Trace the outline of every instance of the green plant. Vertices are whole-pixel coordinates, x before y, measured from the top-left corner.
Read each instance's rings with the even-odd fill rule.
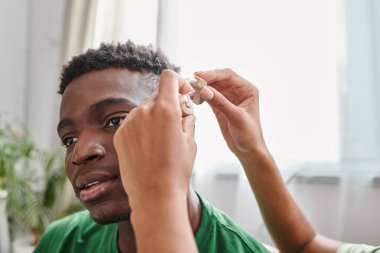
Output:
[[[16,128],[8,124],[4,124],[0,126],[0,188],[4,189],[8,192],[7,199],[7,213],[11,229],[17,227],[25,228],[31,231],[35,237],[35,243],[37,243],[40,236],[51,221],[64,215],[71,205],[61,206],[62,210],[57,210],[56,206],[58,194],[62,194],[65,183],[67,180],[65,175],[62,151],[50,152],[45,151],[36,146],[32,139],[25,128]]]

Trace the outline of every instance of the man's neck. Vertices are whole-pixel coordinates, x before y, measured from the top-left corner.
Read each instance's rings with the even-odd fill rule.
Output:
[[[137,252],[136,248],[136,244],[134,232],[131,223],[129,219],[128,221],[118,222],[118,248],[120,253],[135,253]],[[188,213],[191,227],[194,234],[195,235],[199,227],[201,221],[202,211],[202,206],[198,197],[194,190],[190,187],[187,197]]]

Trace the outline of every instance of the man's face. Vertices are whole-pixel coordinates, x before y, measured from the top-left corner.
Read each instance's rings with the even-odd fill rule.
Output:
[[[65,162],[67,175],[77,196],[90,212],[95,220],[100,223],[108,223],[128,219],[130,211],[127,195],[124,190],[121,182],[117,155],[113,143],[113,135],[130,110],[140,104],[142,100],[152,93],[147,82],[148,78],[142,73],[125,69],[106,69],[87,73],[73,80],[67,87],[62,97],[60,112],[60,122],[58,126],[58,133],[63,143],[67,149]]]

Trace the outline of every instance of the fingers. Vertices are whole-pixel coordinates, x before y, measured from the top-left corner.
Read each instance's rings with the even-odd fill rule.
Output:
[[[195,75],[200,77],[204,79],[208,84],[211,84],[215,82],[220,82],[220,84],[224,84],[231,85],[238,87],[245,85],[250,82],[245,79],[230,69],[226,68],[227,69],[218,69],[206,71],[199,71],[194,73]]]
[[[219,92],[215,89],[211,87],[205,86],[205,88],[204,86],[200,92],[200,93],[203,99],[215,110],[222,112],[225,116],[231,120],[238,119],[239,109]]]
[[[158,100],[162,100],[167,102],[170,103],[179,103],[178,98],[178,93],[179,93],[183,94],[188,92],[193,88],[185,81],[186,80],[173,71],[168,69],[163,71],[162,72],[160,76],[158,91],[158,95],[157,96]]]

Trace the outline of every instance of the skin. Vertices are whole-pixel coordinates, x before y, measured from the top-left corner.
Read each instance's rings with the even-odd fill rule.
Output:
[[[146,98],[153,94],[147,82],[146,74],[126,69],[106,69],[87,73],[73,80],[66,89],[62,97],[60,112],[60,122],[58,126],[58,133],[63,143],[67,146],[67,150],[65,162],[67,175],[77,195],[84,205],[90,212],[95,221],[99,223],[118,222],[118,248],[121,253],[136,252],[136,242],[146,237],[154,242],[155,237],[150,237],[143,225],[139,224],[139,217],[145,218],[147,214],[152,214],[152,210],[156,210],[159,215],[155,216],[153,220],[165,217],[165,212],[169,212],[162,203],[169,196],[177,200],[169,204],[180,203],[181,220],[185,219],[186,236],[195,233],[200,223],[201,207],[199,200],[192,189],[187,185],[186,190],[182,189],[181,194],[176,195],[171,192],[160,191],[148,193],[152,196],[157,192],[160,202],[153,202],[154,198],[148,198],[141,206],[133,204],[143,195],[139,195],[139,188],[133,188],[131,183],[131,197],[132,203],[130,204],[120,176],[119,162],[113,141],[115,133],[123,121],[129,114],[132,109],[137,107]],[[84,194],[80,187],[94,181],[101,181],[101,193],[94,196],[90,194]],[[184,148],[184,152],[190,150],[191,158],[195,157],[195,144],[190,142],[183,142],[188,149]],[[161,225],[163,233],[167,231],[164,225],[166,220],[154,223],[155,232]],[[140,168],[139,163],[135,163],[131,171],[145,169],[145,165]],[[132,152],[139,153],[135,146],[126,144]],[[188,135],[192,134],[190,117],[188,125]],[[143,228],[135,233],[134,226]],[[194,240],[192,236],[189,245],[194,245]],[[177,165],[173,160],[170,166]],[[144,214],[145,206],[149,212]],[[186,166],[193,165],[187,161]],[[124,177],[129,177],[124,173]],[[186,218],[182,215],[186,213]]]
[[[230,149],[238,158],[242,164],[261,211],[266,225],[280,252],[293,253],[335,253],[342,243],[317,234],[291,196],[282,179],[278,168],[265,143],[260,122],[259,107],[259,93],[257,88],[248,81],[229,69],[223,69],[194,73],[208,82],[208,87],[204,87],[200,92],[202,97],[208,102],[216,116],[223,135]]]

